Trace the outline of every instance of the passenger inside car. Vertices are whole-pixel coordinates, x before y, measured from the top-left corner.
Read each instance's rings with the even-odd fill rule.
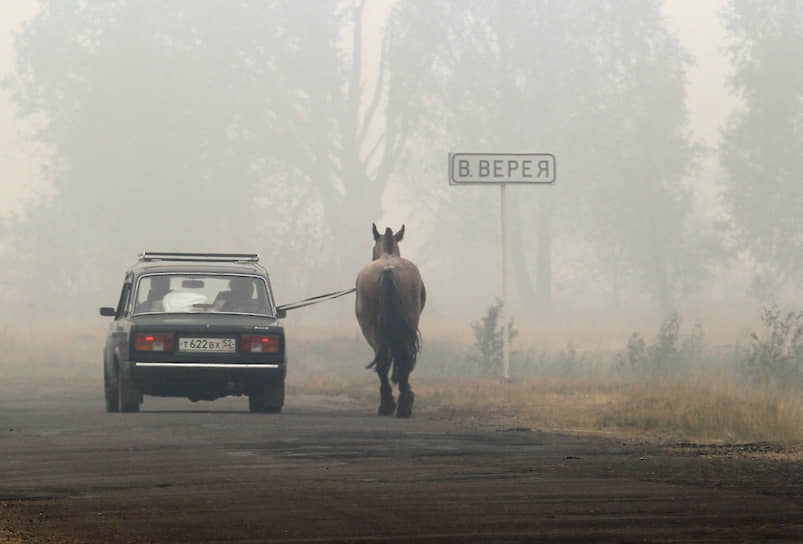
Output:
[[[213,305],[216,311],[225,312],[237,312],[250,313],[255,311],[257,302],[253,297],[254,291],[254,282],[252,278],[242,277],[234,277],[229,280],[229,290],[220,292],[216,297]]]

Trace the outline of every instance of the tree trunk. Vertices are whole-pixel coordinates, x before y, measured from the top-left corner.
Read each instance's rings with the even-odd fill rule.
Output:
[[[618,309],[621,307],[620,279],[621,257],[620,251],[617,251],[614,256],[613,267],[612,288],[615,308]]]
[[[511,212],[509,217],[510,221],[510,254],[517,290],[522,301],[527,308],[532,308],[536,307],[538,301],[533,287],[530,273],[526,261],[525,247],[522,236],[521,215],[520,207],[515,197],[509,207]]]
[[[552,309],[552,211],[551,202],[547,201],[547,194],[539,199],[536,218],[536,241],[537,245],[536,266],[536,283],[535,290],[539,311],[543,313],[549,313]]]
[[[657,263],[658,269],[658,276],[659,280],[658,289],[658,294],[660,310],[662,314],[662,319],[676,311],[676,307],[671,284],[668,277],[668,272],[666,263],[663,258],[659,258]]]

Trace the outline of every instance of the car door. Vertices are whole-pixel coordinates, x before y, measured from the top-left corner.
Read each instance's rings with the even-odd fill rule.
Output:
[[[105,362],[108,370],[114,372],[112,363],[115,359],[120,360],[127,360],[128,354],[128,337],[130,329],[130,308],[131,294],[133,283],[133,274],[128,274],[125,279],[122,287],[116,310],[114,321],[110,325],[107,340]]]

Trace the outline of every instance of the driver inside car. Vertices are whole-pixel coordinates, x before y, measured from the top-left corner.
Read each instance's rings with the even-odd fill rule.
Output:
[[[137,303],[135,311],[137,313],[157,312],[164,311],[163,299],[165,295],[171,292],[170,285],[170,276],[154,276],[150,278],[150,287],[146,298],[144,301]]]
[[[254,287],[254,283],[251,278],[241,277],[235,277],[229,280],[229,290],[220,292],[216,297],[213,306],[215,311],[226,312],[241,312],[248,313],[254,311],[255,300],[253,299]]]

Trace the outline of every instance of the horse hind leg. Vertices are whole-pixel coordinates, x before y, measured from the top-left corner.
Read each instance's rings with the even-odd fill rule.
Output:
[[[410,369],[406,367],[398,369],[398,383],[399,391],[397,417],[402,418],[406,418],[411,416],[415,396],[409,383]],[[401,367],[403,365],[396,365]]]
[[[396,409],[396,403],[394,400],[392,388],[389,381],[388,376],[391,360],[389,356],[378,358],[376,365],[376,369],[380,382],[380,404],[378,408],[378,415],[385,416],[389,416],[393,415]]]

